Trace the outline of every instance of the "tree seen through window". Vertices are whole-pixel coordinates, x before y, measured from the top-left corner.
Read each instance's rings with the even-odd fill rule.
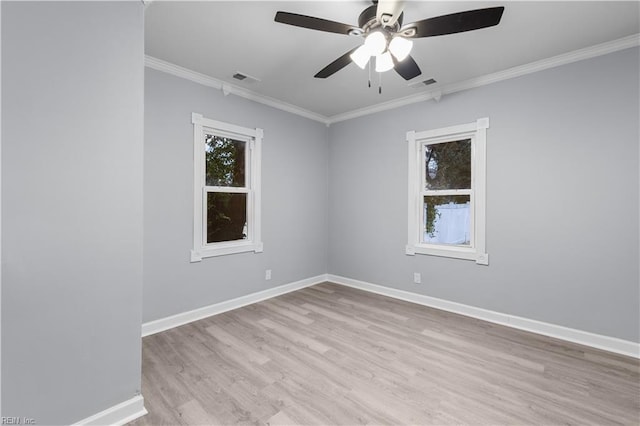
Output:
[[[246,169],[245,165],[247,144],[246,142],[216,135],[206,134],[205,139],[205,180],[207,186],[230,188],[241,188],[246,187]],[[206,206],[207,212],[206,231],[207,243],[239,240],[247,238],[247,194],[223,191],[207,192]]]
[[[424,152],[424,188],[428,191],[465,189],[471,189],[471,139],[426,145]],[[435,235],[436,223],[441,216],[440,207],[446,204],[467,204],[470,196],[448,195],[442,195],[438,196],[434,195],[424,196],[425,231],[432,239]],[[459,224],[468,229],[468,222]],[[461,243],[468,244],[468,240]]]

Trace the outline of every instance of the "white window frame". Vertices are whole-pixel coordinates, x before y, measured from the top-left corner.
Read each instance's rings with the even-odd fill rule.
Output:
[[[486,130],[489,126],[489,118],[482,118],[474,122],[466,124],[419,132],[409,131],[406,136],[409,147],[408,151],[408,211],[409,215],[408,226],[408,243],[405,251],[407,255],[422,254],[470,260],[475,260],[477,264],[488,265],[489,258],[486,252]],[[471,240],[468,246],[422,243],[424,218],[423,197],[427,192],[424,187],[425,177],[424,154],[424,146],[433,144],[459,141],[460,140],[471,139],[471,189],[460,190],[438,191],[438,195],[470,195],[470,226]]]
[[[261,158],[263,130],[259,128],[252,129],[205,118],[201,114],[192,113],[192,121],[194,128],[194,211],[193,234],[193,248],[191,252],[191,262],[199,262],[204,258],[246,252],[253,252],[258,253],[263,251],[263,243],[261,237]],[[205,134],[212,133],[247,142],[246,159],[247,170],[245,186],[240,188],[206,186],[205,169]],[[206,198],[208,192],[230,192],[247,194],[247,222],[248,234],[247,239],[212,243],[207,243],[205,222],[206,218]]]

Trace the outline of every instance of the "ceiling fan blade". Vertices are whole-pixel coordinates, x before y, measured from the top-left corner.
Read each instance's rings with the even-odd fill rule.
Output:
[[[351,25],[341,23],[314,17],[292,13],[279,11],[275,15],[275,21],[280,23],[321,31],[349,35],[350,31],[355,30],[362,32],[358,27]]]
[[[376,19],[384,26],[393,26],[398,20],[403,11],[404,5],[404,0],[378,0],[377,4],[376,15]]]
[[[393,57],[395,71],[406,80],[410,80],[416,77],[422,73],[418,65],[413,58],[409,55],[402,61],[398,61]]]
[[[401,28],[399,32],[406,36],[415,38],[437,36],[458,33],[490,27],[499,24],[505,7],[494,7],[489,8],[473,10],[430,18],[409,24]],[[415,29],[415,34],[411,35],[411,29]]]
[[[350,55],[358,48],[356,47],[343,55],[328,65],[320,71],[313,77],[318,78],[326,78],[332,75],[346,66],[352,62]]]

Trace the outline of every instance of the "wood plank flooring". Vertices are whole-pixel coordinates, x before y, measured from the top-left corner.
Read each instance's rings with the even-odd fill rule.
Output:
[[[452,424],[487,425],[564,424],[587,425],[640,425],[640,366],[637,360],[329,283],[325,283],[143,338],[143,394],[149,414],[131,423],[137,425],[191,424],[208,425],[260,424],[277,425],[447,425]]]

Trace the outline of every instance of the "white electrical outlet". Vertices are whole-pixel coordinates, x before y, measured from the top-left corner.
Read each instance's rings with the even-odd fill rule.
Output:
[[[421,274],[419,273],[414,273],[414,283],[416,284],[420,284],[421,282]]]
[[[271,278],[271,272],[273,272],[269,269],[268,268],[265,272],[265,280],[270,280]]]

